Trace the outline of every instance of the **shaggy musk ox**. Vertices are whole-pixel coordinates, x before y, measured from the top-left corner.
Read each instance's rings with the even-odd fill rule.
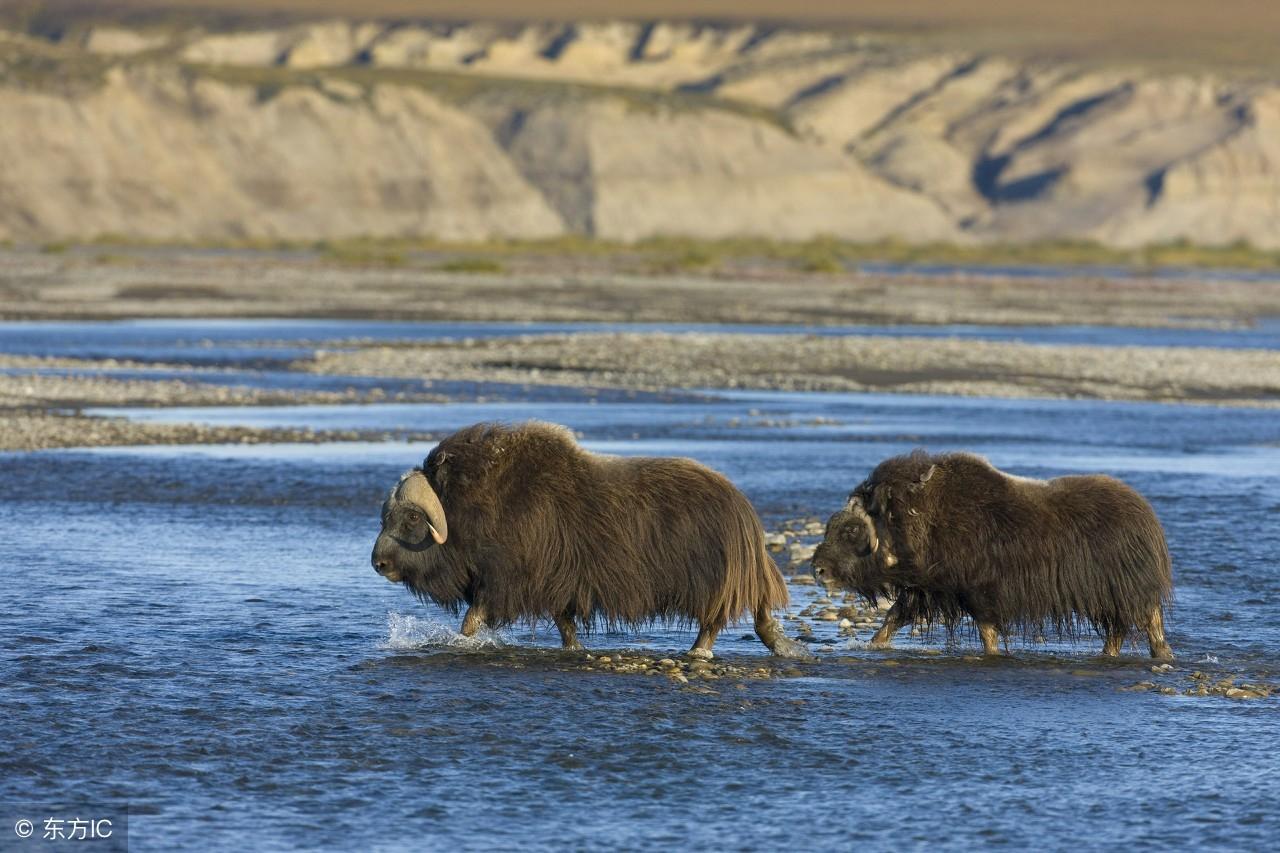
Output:
[[[636,626],[658,619],[699,625],[694,652],[709,654],[719,631],[747,611],[754,616],[756,633],[776,655],[808,656],[803,646],[785,636],[770,612],[789,600],[780,572],[765,550],[762,527],[750,503],[725,477],[689,459],[627,458],[599,455],[581,449],[567,428],[531,421],[521,425],[476,424],[445,438],[427,457],[423,467],[404,474],[382,507],[382,527],[371,556],[375,570],[392,582],[401,582],[419,597],[456,611],[468,605],[461,632],[469,636],[483,625],[502,626],[523,618],[551,618],[566,648],[579,648],[576,626]]]
[[[901,625],[919,619],[953,628],[966,614],[975,620],[987,654],[998,654],[998,635],[1049,629],[1072,637],[1084,623],[1105,637],[1104,655],[1115,656],[1130,633],[1145,632],[1153,658],[1173,657],[1163,632],[1163,607],[1172,590],[1170,559],[1162,527],[1146,499],[1122,482],[1104,475],[1069,476],[1043,481],[1004,474],[981,457],[961,452],[932,456],[920,450],[882,462],[829,521],[825,538],[813,556],[814,573],[873,599],[883,595],[897,599],[871,643],[886,647]]]

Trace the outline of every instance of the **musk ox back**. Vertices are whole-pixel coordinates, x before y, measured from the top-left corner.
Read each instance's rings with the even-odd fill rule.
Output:
[[[1042,481],[1004,474],[981,457],[965,453],[933,455],[918,451],[882,462],[829,521],[825,540],[814,554],[814,572],[868,596],[891,595],[898,599],[872,643],[886,644],[901,624],[916,618],[953,627],[966,614],[976,621],[988,654],[998,652],[997,636],[1016,630],[1073,636],[1086,624],[1105,637],[1104,654],[1116,655],[1129,633],[1146,632],[1153,658],[1173,656],[1163,634],[1163,606],[1172,595],[1171,564],[1163,530],[1148,501],[1124,483],[1104,475],[1071,476]]]
[[[376,571],[420,596],[456,611],[468,605],[462,632],[471,634],[483,624],[502,626],[521,619],[549,618],[558,626],[565,647],[577,648],[576,626],[637,626],[652,620],[697,624],[701,631],[693,649],[709,653],[719,630],[748,611],[753,614],[758,635],[775,654],[806,654],[802,646],[785,637],[770,611],[788,603],[784,581],[765,549],[761,525],[750,503],[725,477],[689,459],[627,458],[598,455],[580,448],[567,428],[531,421],[520,425],[476,424],[447,437],[428,456],[422,468],[406,472],[383,505],[381,531],[371,557]]]

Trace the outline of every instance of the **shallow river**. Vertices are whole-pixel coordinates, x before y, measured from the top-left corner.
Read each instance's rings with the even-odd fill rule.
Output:
[[[443,431],[480,419],[540,417],[571,424],[596,451],[690,455],[727,473],[754,501],[766,523],[829,514],[878,459],[916,447],[974,449],[1021,475],[1109,471],[1147,493],[1168,529],[1178,597],[1168,616],[1176,669],[1156,676],[1137,646],[1117,663],[1098,660],[1099,641],[1012,642],[1008,659],[977,661],[975,636],[899,637],[896,652],[871,651],[819,622],[819,662],[787,668],[774,679],[708,682],[705,692],[653,676],[583,672],[579,658],[554,651],[550,625],[517,628],[468,644],[454,634],[458,619],[421,604],[375,575],[368,562],[380,500],[399,472],[422,460],[430,445],[383,444],[111,449],[0,455],[0,800],[129,804],[131,845],[138,850],[199,846],[206,849],[707,848],[954,847],[1272,847],[1280,827],[1280,702],[1181,695],[1192,672],[1280,681],[1280,418],[1275,413],[1196,406],[838,394],[720,393],[696,396],[545,394],[519,399],[493,388],[494,403],[131,412],[138,417],[214,422]],[[638,634],[592,634],[589,648],[682,652],[694,632],[658,626]],[[731,662],[765,662],[765,651],[744,628],[724,633],[716,653]],[[1120,690],[1147,678],[1179,689],[1179,696]],[[794,586],[793,612],[813,598],[813,586]]]
[[[563,334],[583,332],[633,332],[851,335],[944,337],[1049,344],[1173,346],[1280,349],[1280,318],[1262,318],[1246,329],[1067,326],[904,325],[890,326],[825,326],[604,323],[464,323],[345,320],[220,320],[40,321],[0,323],[0,353],[98,359],[109,358],[235,368],[273,367],[311,354],[315,346],[337,341],[422,341],[452,338]]]

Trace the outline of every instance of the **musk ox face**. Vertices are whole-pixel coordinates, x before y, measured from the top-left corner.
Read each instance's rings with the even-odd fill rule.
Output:
[[[828,520],[824,540],[815,551],[812,562],[814,573],[817,578],[855,591],[869,599],[890,595],[893,581],[890,571],[898,561],[884,534],[884,529],[867,509],[864,496],[860,491],[854,491],[846,505]]]
[[[375,571],[392,582],[405,581],[425,570],[427,553],[432,549],[445,543],[448,536],[448,528],[443,507],[437,495],[421,470],[415,469],[403,475],[382,506],[382,527],[374,547],[371,559]]]

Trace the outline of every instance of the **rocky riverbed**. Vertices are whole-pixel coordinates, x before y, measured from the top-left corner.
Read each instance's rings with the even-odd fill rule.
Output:
[[[192,369],[189,365],[140,365],[126,361],[0,356],[0,389],[0,450],[32,450],[61,447],[179,444],[231,444],[407,439],[425,437],[421,432],[384,433],[361,430],[268,429],[238,426],[138,423],[127,419],[85,416],[82,409],[100,406],[167,407],[182,406],[234,406],[373,403],[380,402],[436,402],[446,398],[436,394],[349,388],[338,391],[258,388],[191,379],[134,378],[140,369],[181,371],[208,381],[218,375],[216,371]],[[129,371],[129,378],[112,374]]]
[[[736,248],[743,257],[723,257],[716,245],[679,244],[651,247],[485,247],[421,250],[372,245],[347,248],[259,250],[113,246],[57,247],[53,250],[0,249],[0,319],[58,319],[312,317],[458,321],[715,323],[831,326],[865,324],[1088,325],[1146,327],[1242,327],[1266,316],[1280,316],[1280,280],[1235,281],[1210,271],[1179,276],[1047,267],[1017,272],[972,268],[947,274],[865,271],[825,257],[835,268],[809,274],[752,253],[752,241]]]
[[[298,362],[297,369],[339,375],[434,377],[483,381],[656,390],[674,388],[740,388],[809,391],[870,391],[998,397],[1079,398],[1211,403],[1236,406],[1280,406],[1280,359],[1274,351],[1155,347],[1042,346],[1018,343],[929,338],[825,337],[802,335],[641,334],[618,333],[471,340],[319,351],[313,360]]]

